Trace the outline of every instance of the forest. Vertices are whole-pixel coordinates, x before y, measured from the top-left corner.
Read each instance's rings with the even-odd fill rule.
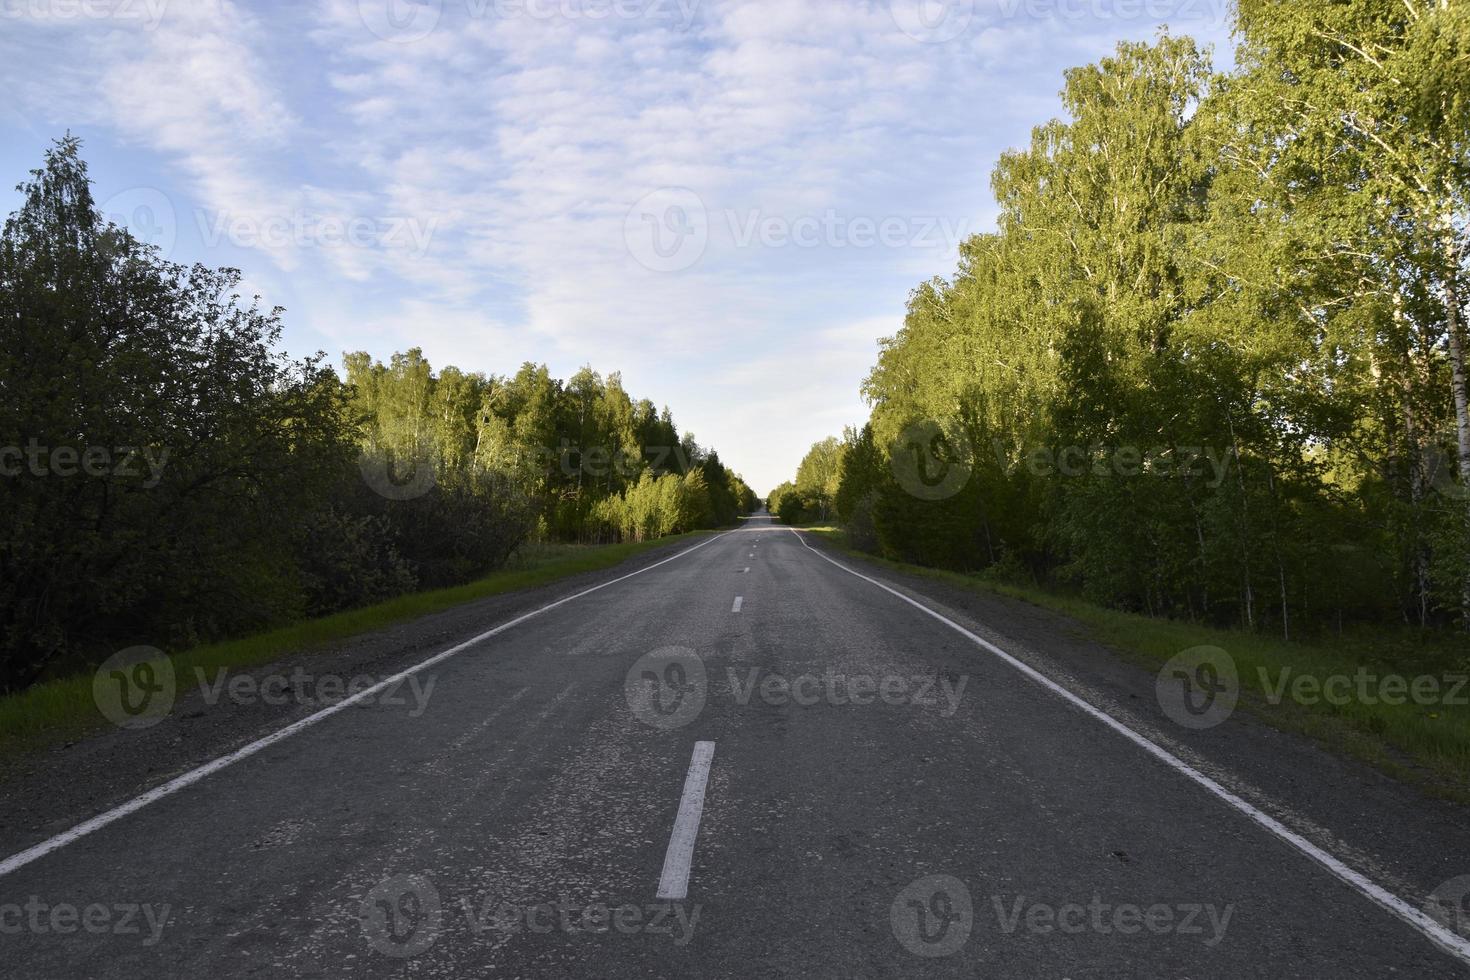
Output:
[[[639,540],[729,524],[759,504],[750,488],[652,402],[629,395],[617,373],[602,377],[588,366],[564,381],[530,362],[509,376],[432,367],[417,348],[377,361],[365,352],[346,352],[340,375],[322,354],[294,360],[279,349],[284,310],[241,298],[238,271],[172,264],[98,213],[77,138],[57,142],[20,190],[24,201],[0,234],[0,693],[19,691],[42,678],[90,668],[118,649],[143,644],[174,651],[419,590],[461,583],[501,566],[527,541],[592,542]]]
[[[1470,14],[1465,5],[1423,0],[1317,3],[1239,2],[1234,67],[1222,73],[1191,38],[1161,34],[1154,43],[1121,43],[1109,58],[1067,71],[1060,97],[1065,116],[1035,127],[1028,145],[1003,154],[990,179],[1000,209],[996,230],[964,242],[956,271],[913,289],[901,329],[885,340],[862,389],[872,413],[866,424],[817,443],[768,504],[787,523],[841,522],[850,545],[899,560],[1076,592],[1107,607],[1295,637],[1366,624],[1402,624],[1419,629],[1470,629],[1470,418],[1466,387],[1466,300],[1470,288]]]

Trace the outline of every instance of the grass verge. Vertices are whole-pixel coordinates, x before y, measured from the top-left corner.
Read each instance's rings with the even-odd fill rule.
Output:
[[[1470,671],[1470,651],[1463,639],[1441,635],[1428,637],[1411,630],[1376,629],[1313,642],[1289,642],[1275,637],[1129,613],[1098,606],[1077,597],[884,559],[850,548],[840,528],[814,527],[806,529],[845,553],[882,566],[976,592],[1000,594],[1062,613],[1081,624],[1090,638],[1116,651],[1127,661],[1154,672],[1179,652],[1204,644],[1226,650],[1236,664],[1240,682],[1240,706],[1276,728],[1307,735],[1329,749],[1356,757],[1439,796],[1470,804],[1470,684],[1462,680]],[[1405,678],[1403,693],[1389,677]],[[1337,677],[1329,691],[1323,683]]]
[[[257,666],[293,653],[307,652],[350,637],[377,630],[468,602],[512,591],[542,586],[576,574],[609,568],[650,549],[702,536],[708,532],[695,532],[643,542],[606,545],[532,544],[523,547],[506,567],[477,580],[457,586],[403,595],[377,604],[306,620],[257,634],[170,654],[177,678],[197,667],[209,671]],[[88,673],[41,682],[24,691],[0,699],[0,745],[7,749],[75,738],[107,724],[98,712],[93,697],[93,675]]]

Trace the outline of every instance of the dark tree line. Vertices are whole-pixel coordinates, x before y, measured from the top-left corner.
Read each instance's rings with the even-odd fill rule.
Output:
[[[376,364],[364,353],[348,354],[342,379],[321,356],[293,360],[279,350],[282,311],[241,300],[238,272],[173,264],[102,218],[93,200],[78,141],[68,136],[47,153],[44,167],[18,188],[25,197],[0,236],[0,691],[17,691],[49,673],[86,669],[120,647],[143,644],[174,650],[423,588],[458,583],[498,567],[527,539],[601,541],[636,539],[732,522],[756,503],[745,484],[647,401],[631,399],[615,374],[604,380],[587,368],[565,383],[530,363],[509,378],[430,368],[416,349]]]

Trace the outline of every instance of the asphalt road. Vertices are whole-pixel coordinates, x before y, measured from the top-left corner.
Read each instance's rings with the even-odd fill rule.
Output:
[[[791,532],[760,520],[524,620],[425,668],[392,699],[368,697],[0,874],[0,970],[12,977],[607,977],[890,976],[1243,978],[1465,977],[1470,965],[1407,918],[1267,825],[1018,666],[897,595],[836,565]]]

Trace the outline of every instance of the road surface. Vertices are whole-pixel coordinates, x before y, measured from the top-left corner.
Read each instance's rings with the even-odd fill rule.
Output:
[[[985,625],[930,616],[924,596],[885,590],[886,573],[810,546],[796,533],[759,519],[476,640],[399,683],[401,698],[371,698],[308,723],[73,837],[26,840],[0,877],[0,941],[8,977],[888,977],[1463,978],[1468,961],[1405,914],[1364,891],[1379,879],[1349,860],[1336,869],[1281,827],[1233,802],[1075,701],[958,629]]]

